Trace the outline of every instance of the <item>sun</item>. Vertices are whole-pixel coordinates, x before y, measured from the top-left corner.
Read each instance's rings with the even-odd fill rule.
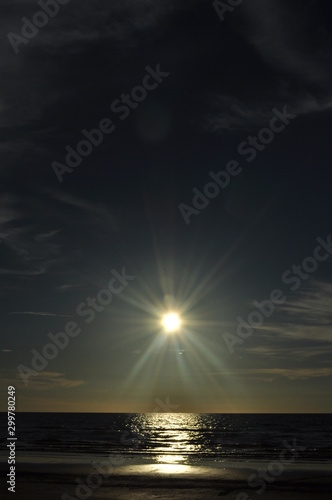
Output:
[[[181,325],[181,320],[178,314],[174,312],[165,313],[162,319],[162,324],[164,328],[167,333],[172,333],[179,330],[179,329]]]

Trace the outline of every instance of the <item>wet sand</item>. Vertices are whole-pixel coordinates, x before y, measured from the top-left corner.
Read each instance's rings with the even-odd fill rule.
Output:
[[[247,478],[255,469],[227,468],[222,467],[216,468],[184,466],[169,467],[154,465],[133,465],[100,470],[101,474],[92,465],[62,464],[22,463],[17,464],[15,498],[19,500],[53,500],[57,499],[68,500],[85,500],[89,498],[97,500],[154,500],[158,499],[211,500],[224,498],[228,500],[278,499],[297,500],[330,500],[332,496],[332,478],[330,472],[315,470],[285,471],[283,475],[266,486],[266,490],[260,494],[256,493],[258,488],[249,488]],[[7,464],[1,464],[2,475],[8,468]],[[8,490],[5,498],[11,498]]]

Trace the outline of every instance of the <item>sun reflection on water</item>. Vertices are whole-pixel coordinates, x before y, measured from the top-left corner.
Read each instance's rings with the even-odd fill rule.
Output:
[[[182,455],[160,455],[156,457],[157,465],[155,469],[158,473],[172,474],[178,474],[186,472],[191,468],[180,462],[186,462],[186,457]]]
[[[180,462],[181,462],[185,461],[185,457],[182,455],[158,455],[156,459],[158,463],[169,464],[177,464]]]
[[[142,446],[147,446],[142,452],[149,452],[159,472],[164,473],[176,473],[185,472],[189,463],[189,456],[193,454],[198,453],[201,449],[201,438],[202,425],[200,416],[196,414],[170,413],[154,413],[148,414],[135,415],[134,424],[135,431],[146,437],[149,444]]]

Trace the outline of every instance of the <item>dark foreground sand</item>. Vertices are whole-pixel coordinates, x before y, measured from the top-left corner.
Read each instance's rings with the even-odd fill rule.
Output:
[[[223,468],[217,469],[202,467],[183,467],[175,471],[170,468],[169,470],[147,465],[120,467],[113,469],[109,477],[102,477],[90,466],[51,464],[18,464],[16,478],[16,490],[14,495],[7,491],[4,498],[14,498],[18,500],[85,500],[89,499],[96,500],[153,500],[157,499],[210,500],[241,500],[264,499],[275,500],[279,499],[296,500],[330,500],[332,496],[332,476],[326,471],[288,471],[267,486],[266,491],[258,495],[257,490],[248,486],[247,479],[252,470]],[[101,484],[98,488],[93,486],[88,489],[84,488],[78,489],[78,483],[86,485],[88,479]],[[1,464],[2,478],[7,468],[6,464]]]

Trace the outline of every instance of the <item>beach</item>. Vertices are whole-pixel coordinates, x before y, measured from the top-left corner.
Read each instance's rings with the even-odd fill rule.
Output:
[[[326,470],[319,471],[299,470],[289,471],[281,478],[266,486],[266,490],[259,495],[256,489],[250,488],[247,481],[248,473],[252,473],[254,469],[227,468],[189,467],[179,468],[173,472],[156,468],[155,465],[136,465],[113,468],[109,477],[102,477],[92,465],[51,463],[44,464],[38,463],[18,463],[17,468],[15,497],[19,500],[52,500],[59,499],[66,500],[81,499],[144,500],[165,499],[203,500],[224,498],[231,500],[268,499],[307,500],[311,499],[320,500],[330,499],[332,492],[332,481],[331,474]],[[7,464],[1,464],[2,473],[7,468]],[[104,468],[104,476],[108,471]]]
[[[124,500],[181,499],[212,499],[250,500],[257,499],[324,500],[332,497],[330,416],[302,415],[286,415],[145,414],[42,414],[18,414],[19,439],[15,443],[14,459],[6,438],[0,445],[0,469],[4,479],[11,469],[8,460],[15,460],[14,470],[15,498],[19,500],[75,500],[102,499]],[[13,498],[13,493],[7,490],[5,498]],[[6,427],[1,432],[6,435]]]

